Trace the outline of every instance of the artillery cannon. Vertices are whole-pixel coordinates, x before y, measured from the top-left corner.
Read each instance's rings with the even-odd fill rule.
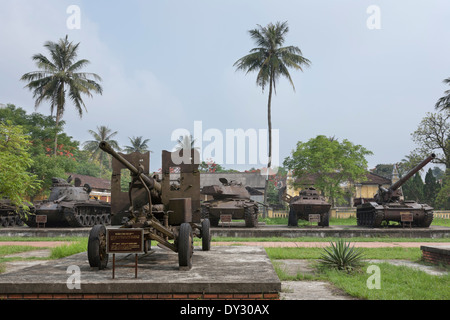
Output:
[[[213,185],[203,187],[201,194],[209,195],[213,197],[213,199],[208,201],[204,201],[202,207],[202,216],[209,219],[212,226],[217,227],[222,214],[230,214],[232,219],[244,219],[246,227],[256,227],[258,222],[258,203],[250,199],[250,195],[247,189],[240,183],[233,181],[228,182],[227,178],[220,178],[219,180],[223,185]]]
[[[363,203],[357,206],[357,226],[380,227],[383,221],[410,222],[411,226],[422,227],[429,227],[433,219],[433,208],[426,204],[420,204],[415,201],[404,201],[400,187],[427,164],[435,158],[435,154],[431,154],[411,170],[403,177],[386,189],[380,185],[378,191],[374,196],[374,201]]]
[[[204,218],[201,222],[200,205],[200,175],[197,164],[184,163],[176,164],[171,159],[176,159],[171,152],[162,151],[162,180],[157,176],[149,177],[149,153],[142,154],[136,152],[126,155],[115,152],[108,143],[102,141],[99,147],[113,157],[112,165],[113,169],[111,181],[111,203],[112,225],[121,228],[143,229],[144,245],[144,252],[148,252],[151,248],[151,240],[157,241],[158,245],[178,253],[179,267],[185,269],[190,269],[192,265],[193,243],[193,237],[196,236],[202,239],[202,250],[206,251],[210,249],[210,239],[209,220]],[[106,247],[106,226],[94,226],[90,232],[88,246],[88,259],[91,267],[97,267],[102,270],[107,266],[108,258]],[[123,168],[131,172],[131,180],[127,191],[122,191],[121,181]],[[191,150],[193,160],[196,150]]]

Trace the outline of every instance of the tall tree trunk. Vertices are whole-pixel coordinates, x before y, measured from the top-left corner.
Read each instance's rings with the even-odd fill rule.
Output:
[[[60,118],[57,110],[56,114],[56,118],[55,131],[54,150],[54,156],[56,157],[57,148],[58,134],[59,129],[58,129]]]
[[[268,108],[268,141],[269,139],[268,162],[266,176],[265,184],[264,197],[264,205],[263,214],[265,219],[267,216],[267,197],[268,187],[269,179],[268,181],[269,174],[269,170],[271,166],[272,160],[272,135],[271,128],[272,130],[271,117],[271,108],[272,88],[273,76],[273,72],[272,70],[271,75],[269,81],[270,83],[269,87]]]

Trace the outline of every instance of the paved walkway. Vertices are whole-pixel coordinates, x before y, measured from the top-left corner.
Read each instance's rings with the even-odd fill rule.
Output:
[[[216,242],[212,241],[210,245],[217,246],[242,245],[251,246],[274,247],[309,247],[313,248],[320,247],[326,247],[330,246],[330,242],[288,242],[290,241],[280,242],[275,241],[273,242]],[[380,247],[393,247],[416,248],[429,245],[436,246],[448,246],[450,242],[378,242],[351,242],[351,245],[357,247],[369,248]],[[55,247],[68,244],[71,242],[61,241],[37,241],[33,242],[25,241],[0,241],[0,246],[8,246],[13,245],[22,246],[45,247]]]

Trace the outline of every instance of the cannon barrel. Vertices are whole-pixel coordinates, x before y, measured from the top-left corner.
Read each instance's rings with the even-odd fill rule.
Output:
[[[409,179],[426,165],[435,158],[435,154],[433,153],[421,162],[411,170],[403,177],[395,183],[390,186],[388,190],[392,192],[396,190],[400,187]]]
[[[100,149],[114,157],[116,159],[128,169],[136,176],[140,176],[149,189],[154,189],[160,193],[161,193],[161,185],[154,179],[150,177],[149,177],[141,172],[134,166],[128,161],[120,155],[115,151],[112,148],[107,142],[103,141],[101,141],[99,145]]]

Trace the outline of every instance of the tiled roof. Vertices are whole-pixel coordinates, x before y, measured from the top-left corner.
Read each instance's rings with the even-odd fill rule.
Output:
[[[72,176],[72,181],[75,183],[79,182],[76,180],[79,179],[80,181],[80,185],[83,186],[84,184],[88,184],[94,189],[110,190],[111,188],[111,181],[106,179],[99,178],[90,176],[77,174],[73,174],[69,173],[70,174],[67,174]]]

